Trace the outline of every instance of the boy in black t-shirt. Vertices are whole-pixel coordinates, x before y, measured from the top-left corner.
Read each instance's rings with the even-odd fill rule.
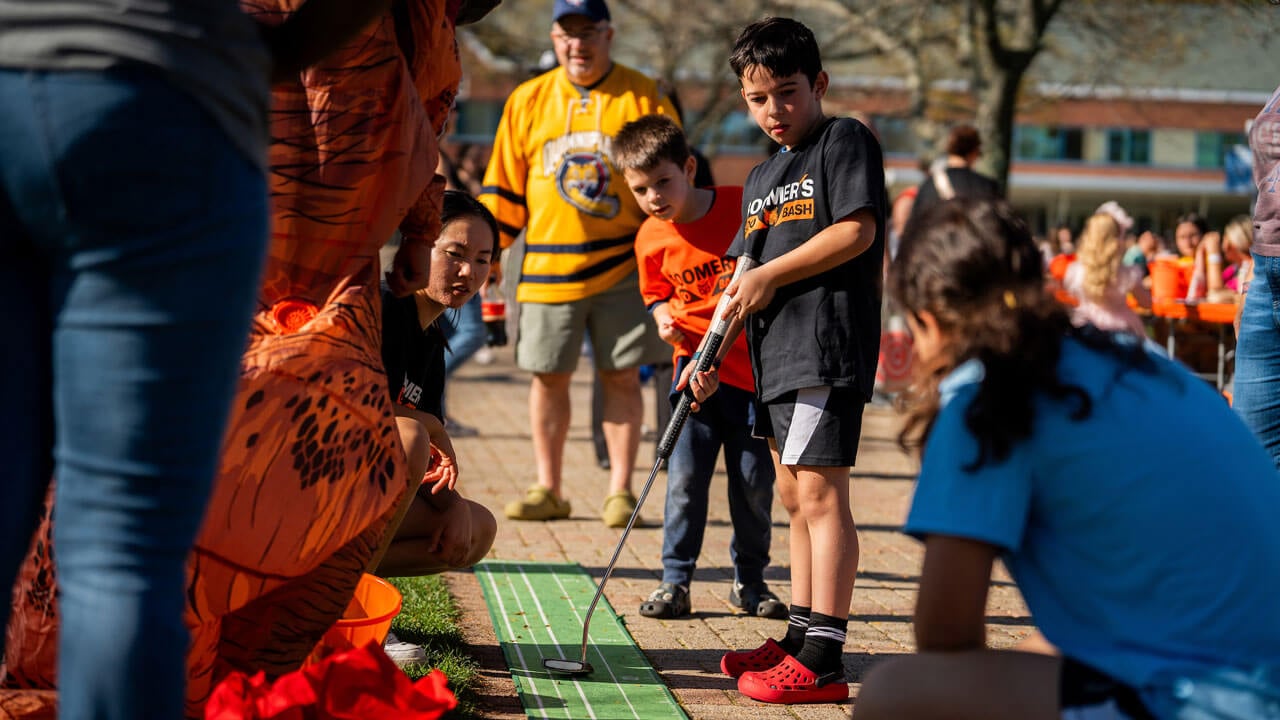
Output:
[[[746,272],[726,289],[728,314],[745,322],[759,399],[766,409],[757,422],[756,433],[769,438],[777,470],[777,490],[790,516],[791,538],[792,605],[786,637],[749,651],[727,653],[721,669],[738,679],[739,690],[753,699],[776,703],[835,702],[849,697],[841,658],[858,558],[858,542],[849,503],[849,475],[856,456],[863,410],[872,395],[880,332],[880,280],[886,200],[881,150],[870,130],[855,120],[825,117],[820,102],[829,84],[812,31],[792,19],[771,18],[750,25],[739,35],[730,59],[752,118],[783,149],[751,171],[744,190],[743,225],[727,255],[754,257],[763,264]],[[719,382],[711,375],[688,379],[700,397]]]

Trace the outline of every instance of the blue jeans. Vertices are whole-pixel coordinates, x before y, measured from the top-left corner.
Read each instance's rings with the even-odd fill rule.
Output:
[[[239,152],[204,109],[158,76],[139,70],[97,73],[0,71],[0,309],[6,338],[0,344],[0,454],[5,466],[0,491],[0,586],[7,594],[26,551],[50,477],[56,477],[54,554],[61,593],[59,647],[60,717],[81,719],[182,718],[188,634],[183,623],[186,560],[206,507],[257,291],[269,221],[264,173]],[[10,606],[0,602],[0,628],[6,623]]]
[[[1276,465],[1280,469],[1280,258],[1254,255],[1255,275],[1246,297],[1240,320],[1240,331],[1236,349],[1233,406],[1271,454]]]
[[[460,309],[446,313],[443,328],[449,347],[445,357],[446,376],[451,375],[486,344],[487,338],[487,330],[482,316],[481,297],[478,293]]]
[[[1159,672],[1149,682],[1144,695],[1145,704],[1159,717],[1174,720],[1206,720],[1216,718],[1248,718],[1252,720],[1280,720],[1280,664],[1263,663],[1246,670],[1233,667],[1222,667],[1207,671],[1198,668],[1185,673],[1169,670]]]
[[[721,446],[724,450],[730,516],[733,528],[730,550],[737,581],[746,584],[762,582],[764,569],[768,564],[771,539],[771,508],[773,499],[774,469],[767,441],[751,436],[754,419],[754,394],[737,388],[723,385],[696,413],[690,414],[669,458],[666,501],[664,513],[663,582],[689,586],[702,548],[708,511],[709,489]],[[689,361],[683,357],[677,368],[676,378]],[[672,390],[673,404],[679,398]]]

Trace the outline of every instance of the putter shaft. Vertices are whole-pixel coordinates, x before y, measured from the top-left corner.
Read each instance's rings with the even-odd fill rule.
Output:
[[[587,648],[590,623],[595,609],[603,593],[604,588],[610,577],[620,553],[645,501],[655,478],[667,456],[660,455],[655,462],[654,466],[638,497],[636,505],[618,542],[584,619],[581,643],[581,660],[583,664],[589,667],[587,660]]]
[[[591,619],[615,566],[627,538],[636,521],[659,471],[669,457],[691,411],[692,393],[686,386],[657,446],[657,458],[637,500],[636,505],[621,535],[584,618],[581,642],[581,663],[589,671],[590,666],[587,662],[587,646]],[[695,368],[699,372],[705,372],[710,369],[732,321],[725,316],[725,306],[728,296],[722,295],[717,303],[708,332],[703,339],[694,355]],[[739,258],[733,276],[735,280],[745,272],[758,264],[750,254]]]

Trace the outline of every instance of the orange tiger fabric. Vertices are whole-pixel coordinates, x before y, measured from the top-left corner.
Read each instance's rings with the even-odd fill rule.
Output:
[[[213,686],[232,669],[276,675],[296,669],[343,610],[409,483],[380,355],[379,249],[399,225],[407,236],[435,237],[444,186],[433,180],[438,154],[437,137],[445,124],[461,74],[452,26],[457,0],[408,0],[321,64],[274,90],[269,165],[274,221],[268,260],[212,500],[189,563],[186,619],[194,640],[188,658],[188,717],[198,717]],[[48,689],[55,683],[56,608],[47,516],[17,587],[0,682],[9,688]],[[53,694],[0,692],[0,718],[48,716]],[[265,23],[279,22],[303,0],[243,0],[244,8]],[[415,48],[411,63],[401,48]]]

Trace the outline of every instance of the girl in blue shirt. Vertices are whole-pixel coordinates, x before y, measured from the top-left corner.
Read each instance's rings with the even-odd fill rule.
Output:
[[[1045,292],[1040,257],[1025,225],[1001,202],[951,202],[939,207],[904,239],[887,287],[906,312],[915,340],[917,370],[901,442],[922,452],[920,478],[905,530],[926,545],[914,623],[919,654],[889,661],[869,673],[858,700],[855,718],[1112,719],[1135,718],[1274,717],[1280,665],[1280,626],[1275,613],[1280,584],[1280,525],[1274,521],[1280,486],[1269,457],[1220,396],[1176,363],[1153,353],[1131,338],[1071,327],[1068,313]],[[985,610],[991,571],[997,557],[1008,567],[1043,634],[1056,650],[1052,656],[985,648]]]

